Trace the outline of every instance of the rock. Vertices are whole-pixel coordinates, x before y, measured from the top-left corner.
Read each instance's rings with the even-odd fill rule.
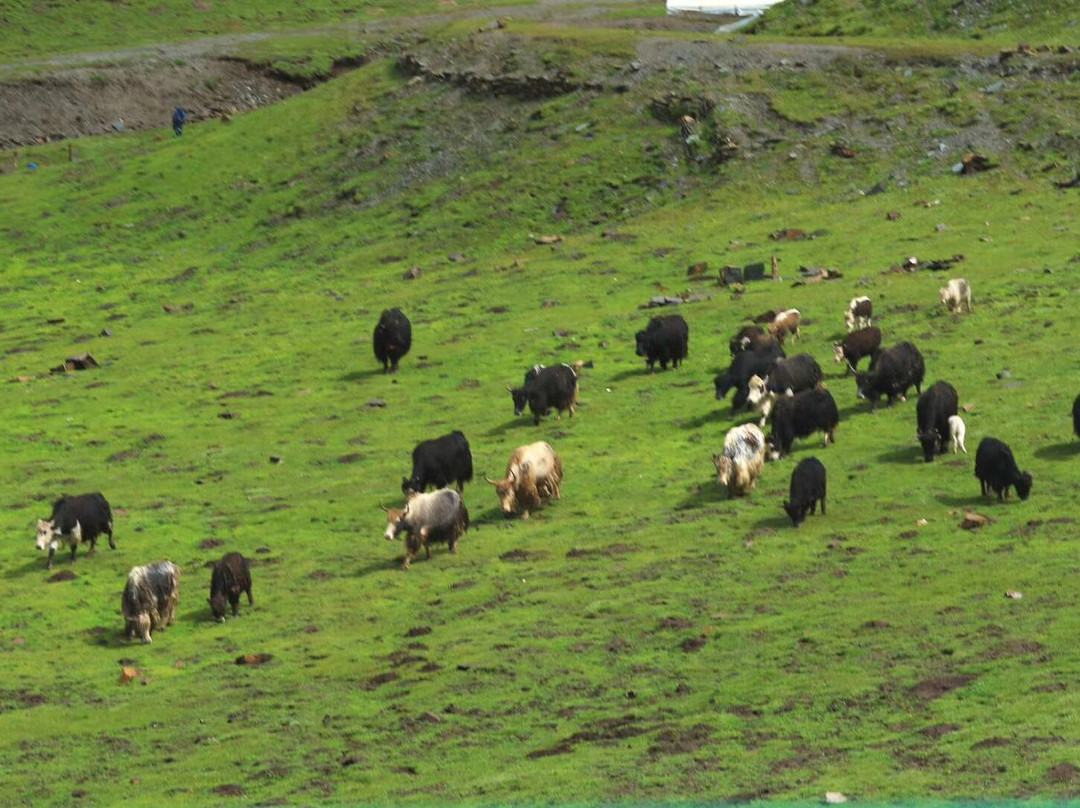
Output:
[[[1002,370],[995,375],[998,380],[1002,380],[1011,378],[1012,376],[1011,372],[1007,368]]]
[[[991,520],[987,517],[972,511],[967,511],[960,525],[961,529],[972,530],[990,524]]]
[[[843,794],[839,792],[832,792],[830,791],[825,793],[825,803],[830,805],[835,804],[839,804],[847,802],[848,798]]]
[[[120,684],[124,684],[133,680],[138,676],[138,670],[132,667],[124,666],[122,669],[119,681]]]
[[[1013,590],[1005,591],[1005,597],[1011,599],[1021,599],[1023,596],[1021,592]]]
[[[383,399],[379,398],[375,398],[365,402],[365,406],[369,408],[384,408],[387,406],[387,402]]]
[[[255,666],[265,664],[273,659],[273,655],[268,653],[259,653],[257,654],[246,654],[236,657],[235,664],[240,665],[246,665]]]
[[[403,275],[403,280],[412,280],[419,279],[422,274],[421,268],[417,266],[413,266],[406,271]]]
[[[563,237],[560,235],[543,235],[541,236],[533,236],[534,242],[539,245],[550,245],[559,243],[563,241]]]

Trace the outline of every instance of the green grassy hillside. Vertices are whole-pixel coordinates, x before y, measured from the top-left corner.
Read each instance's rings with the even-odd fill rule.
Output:
[[[868,801],[1075,796],[1076,701],[1076,443],[1071,426],[1078,223],[1075,190],[1055,188],[1076,166],[1074,81],[1033,71],[987,93],[992,77],[974,70],[853,53],[808,71],[783,63],[721,73],[688,52],[619,92],[585,89],[533,100],[473,93],[450,81],[412,80],[387,56],[280,105],[222,122],[76,142],[26,149],[0,179],[4,435],[0,624],[0,787],[11,804],[464,804],[820,800],[827,789]],[[751,315],[780,305],[804,312],[802,350],[821,362],[842,417],[834,447],[802,439],[790,458],[767,466],[753,496],[732,502],[717,486],[711,460],[729,427],[749,418],[714,398],[712,377],[728,364],[727,339]],[[925,352],[928,384],[946,378],[961,392],[971,454],[921,462],[912,400],[872,412],[831,358],[848,299],[868,293],[888,343],[911,339]],[[397,504],[414,443],[458,428],[470,438],[478,478],[464,490],[473,523],[455,556],[440,547],[402,572],[402,546],[384,542],[381,505]],[[118,547],[47,570],[32,533],[59,494],[102,490],[115,508]],[[482,475],[497,476],[516,445],[548,439],[564,461],[563,498],[526,521],[504,520]],[[118,601],[130,566],[169,557],[183,568],[178,623],[145,647],[124,641]],[[544,30],[517,32],[523,60],[590,60],[599,83],[622,81],[610,66],[689,38]],[[514,419],[507,390],[532,363],[589,360],[575,418]],[[648,374],[632,347],[651,296],[687,291],[691,357],[678,371]],[[972,454],[986,435],[1004,438],[1036,481],[1028,502],[980,500]],[[209,619],[207,565],[231,549],[252,558],[256,606],[221,626]],[[829,468],[829,512],[793,530],[781,507],[795,463],[814,454]],[[378,312],[395,304],[413,319],[414,345],[397,376],[383,376],[370,352]],[[775,253],[784,278],[732,290],[686,279],[686,266],[767,263]],[[499,51],[499,39],[453,31],[426,44],[425,58],[450,54],[459,65]],[[951,274],[971,280],[975,313],[953,317],[938,303],[938,289]],[[699,105],[706,143],[688,156],[671,114],[681,103]],[[950,272],[888,273],[910,255],[923,261],[965,256]],[[969,149],[989,154],[997,168],[968,176],[951,171]],[[800,265],[837,268],[841,280],[793,287]],[[101,368],[50,375],[63,358],[90,351]],[[737,142],[735,159],[714,162],[712,133]],[[969,508],[993,519],[977,532],[957,527]],[[795,227],[813,238],[775,242],[769,235]],[[235,665],[239,655],[272,654],[264,666]],[[838,139],[855,149],[853,160],[832,153]],[[119,684],[121,665],[138,669],[136,681]]]

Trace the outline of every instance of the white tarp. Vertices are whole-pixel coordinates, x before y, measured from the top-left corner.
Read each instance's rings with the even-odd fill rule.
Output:
[[[750,15],[754,16],[762,14],[766,9],[781,2],[781,0],[666,0],[666,9],[669,14],[687,11],[715,14],[722,14],[742,16]]]

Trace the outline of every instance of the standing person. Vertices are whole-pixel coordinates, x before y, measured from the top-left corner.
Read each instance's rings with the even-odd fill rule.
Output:
[[[182,135],[183,127],[186,121],[186,110],[182,107],[176,107],[172,116],[172,123],[176,136]]]

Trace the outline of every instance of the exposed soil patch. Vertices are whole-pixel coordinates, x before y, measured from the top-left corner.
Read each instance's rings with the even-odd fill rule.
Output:
[[[1080,779],[1080,768],[1071,763],[1061,763],[1050,768],[1047,773],[1047,781],[1053,783],[1072,783]]]
[[[691,628],[692,624],[688,619],[677,617],[667,617],[660,620],[657,627],[658,630],[683,630]]]
[[[959,725],[953,724],[938,724],[924,728],[921,733],[931,739],[937,739],[960,729]]]
[[[240,785],[234,784],[223,784],[214,787],[211,791],[213,794],[221,796],[240,797],[245,796],[245,791]]]
[[[1007,746],[1011,745],[1011,741],[1005,738],[999,737],[991,737],[978,742],[971,746],[971,750],[979,750]]]
[[[985,659],[992,660],[1015,656],[1020,656],[1030,654],[1038,654],[1042,652],[1043,646],[1039,643],[1034,641],[1017,639],[1013,639],[1007,641],[988,650],[984,655]]]
[[[933,677],[922,681],[913,686],[909,691],[912,696],[923,701],[929,702],[946,695],[957,689],[965,686],[979,677],[973,674],[965,674],[963,675],[956,675]]]
[[[361,687],[365,690],[372,690],[382,685],[396,680],[400,678],[399,674],[395,672],[387,672],[385,673],[376,675],[367,680]]]
[[[656,742],[648,748],[648,753],[654,756],[684,754],[689,754],[697,751],[712,739],[712,728],[704,724],[698,724],[688,729],[665,729],[657,734]]]
[[[542,557],[542,554],[528,551],[519,548],[515,548],[499,556],[500,560],[508,562],[519,562],[538,559]]]
[[[209,538],[203,540],[197,545],[198,549],[204,550],[213,549],[224,544],[223,540],[213,538]]]
[[[0,120],[0,148],[146,128],[169,128],[172,111],[178,104],[186,108],[189,123],[262,107],[300,92],[302,88],[267,71],[239,61],[204,56],[185,60],[181,63],[152,58],[136,64],[96,65],[65,70],[27,81],[0,83],[0,106],[6,113]]]
[[[640,719],[633,715],[627,715],[619,718],[599,720],[585,729],[574,734],[551,747],[530,752],[526,757],[533,759],[569,753],[575,744],[582,742],[594,742],[602,744],[610,744],[653,731],[656,727],[639,724]]]

